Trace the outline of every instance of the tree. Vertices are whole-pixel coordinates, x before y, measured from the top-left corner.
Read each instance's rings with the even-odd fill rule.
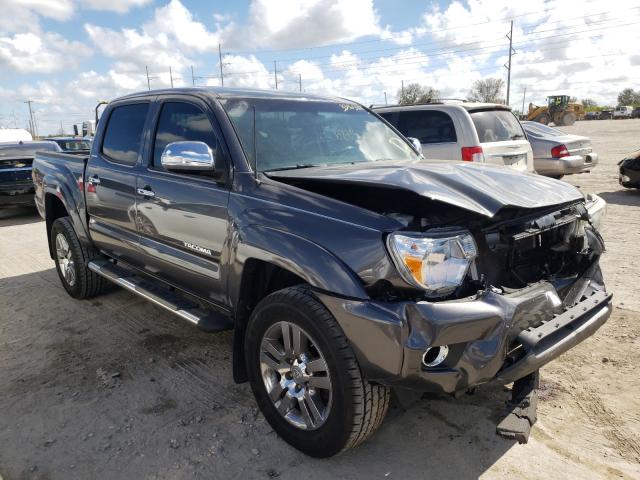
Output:
[[[640,105],[640,91],[637,92],[630,88],[626,88],[620,92],[617,98],[618,102],[618,105]]]
[[[597,107],[597,102],[594,101],[594,100],[586,98],[581,101],[582,104],[585,108],[586,109]]]
[[[502,103],[504,102],[502,93],[505,85],[504,80],[497,78],[489,78],[475,81],[468,95],[469,100],[474,101],[490,103]]]
[[[428,103],[431,101],[437,100],[440,96],[440,92],[436,89],[430,86],[424,86],[417,83],[410,83],[397,91],[398,104],[402,105],[410,105],[424,103]]]

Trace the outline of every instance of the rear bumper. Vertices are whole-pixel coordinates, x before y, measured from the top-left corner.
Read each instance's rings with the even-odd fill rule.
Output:
[[[546,158],[535,158],[535,170],[542,175],[547,175],[551,176],[575,174],[589,171],[595,167],[598,163],[598,154],[593,152],[585,156],[579,155],[569,156],[558,159]]]
[[[611,296],[605,292],[599,269],[596,263],[590,271],[596,273],[588,278],[584,277],[571,284],[565,282],[554,285],[543,281],[508,295],[487,289],[472,299],[438,302],[368,302],[345,300],[322,293],[316,294],[335,317],[349,339],[363,369],[369,379],[387,385],[421,391],[448,393],[464,391],[473,386],[493,381],[506,384],[531,373],[590,336],[607,320],[611,311]],[[442,365],[429,368],[422,365],[422,356],[429,347],[448,345],[449,353]],[[574,285],[584,288],[584,300],[568,309],[563,307],[559,292],[567,293]],[[507,355],[519,346],[519,356]]]
[[[0,184],[0,207],[13,206],[30,205],[34,204],[34,197],[35,191],[32,183],[20,183],[18,184]]]

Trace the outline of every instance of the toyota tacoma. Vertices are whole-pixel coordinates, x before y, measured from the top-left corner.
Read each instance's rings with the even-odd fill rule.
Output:
[[[593,334],[611,314],[611,295],[606,293],[598,261],[605,248],[597,228],[605,208],[600,197],[586,197],[566,183],[503,167],[465,162],[432,164],[421,156],[418,146],[369,109],[345,99],[252,90],[197,88],[152,91],[121,97],[106,106],[88,157],[58,153],[38,153],[33,168],[37,207],[45,220],[50,252],[65,291],[79,300],[93,297],[110,281],[208,331],[234,329],[233,373],[235,382],[249,381],[261,412],[281,438],[311,456],[328,457],[360,444],[379,427],[388,408],[392,389],[402,404],[427,392],[459,395],[485,383],[513,384],[516,406],[532,406],[539,368]],[[513,423],[501,432],[520,440],[524,430]],[[519,408],[519,419],[530,426],[536,419]]]

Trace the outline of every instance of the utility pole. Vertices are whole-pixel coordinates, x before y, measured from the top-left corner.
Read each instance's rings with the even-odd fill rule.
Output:
[[[60,127],[61,136],[62,135],[64,135],[64,132],[63,123],[61,119],[60,124],[61,129]]]
[[[195,86],[195,80],[193,66],[191,66],[192,85],[193,86]]]
[[[32,100],[28,100],[23,102],[28,105],[29,113],[30,132],[33,138],[37,137],[37,134],[35,125],[35,121],[32,109]]]
[[[525,105],[526,90],[526,86],[524,89],[522,104],[522,115],[525,115],[525,109],[524,111]]]
[[[170,77],[171,88],[174,88],[173,81],[172,73],[172,69],[170,65],[169,69]]]
[[[385,101],[385,105],[386,105],[388,104],[387,99],[387,94],[385,90],[384,95]]]
[[[509,106],[510,100],[510,81],[511,73],[512,57],[515,52],[512,46],[513,34],[513,19],[510,24],[510,32],[506,35],[509,40],[509,52],[508,63],[505,67],[508,73],[507,82],[506,105]]]
[[[274,60],[274,70],[275,86],[276,91],[278,88],[277,68],[277,61]]]
[[[301,77],[301,73],[299,73],[299,91],[302,92],[302,86]]]
[[[219,61],[220,71],[221,87],[224,87],[223,65],[222,61],[221,46],[220,44],[218,45],[219,49]]]
[[[148,66],[145,66],[146,72],[147,81],[148,85],[148,90],[150,90],[150,81],[148,69]]]
[[[404,96],[404,82],[405,81],[401,80],[401,94],[403,98]]]

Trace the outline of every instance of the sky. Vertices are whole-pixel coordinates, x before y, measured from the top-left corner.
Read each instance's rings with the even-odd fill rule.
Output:
[[[72,133],[72,125],[92,118],[95,104],[131,92],[172,86],[221,86],[220,53],[224,86],[269,89],[277,89],[346,97],[367,104],[395,103],[401,85],[415,82],[437,88],[445,98],[465,98],[474,81],[491,76],[507,80],[508,33],[513,20],[513,48],[510,105],[520,110],[526,87],[526,102],[544,103],[547,95],[560,94],[592,99],[602,105],[615,105],[617,94],[625,87],[640,89],[639,2],[602,0],[465,0],[461,1],[363,0],[0,0],[0,127],[26,127],[29,119],[27,100],[31,100],[40,134]]]

